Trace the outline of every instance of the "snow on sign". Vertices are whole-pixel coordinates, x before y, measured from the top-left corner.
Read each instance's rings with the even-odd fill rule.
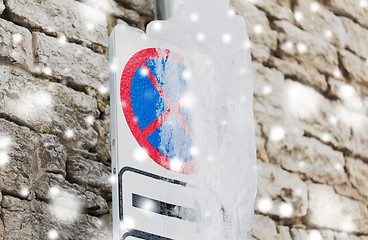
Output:
[[[169,170],[187,174],[193,170],[193,163],[189,151],[191,144],[191,129],[189,124],[187,115],[184,108],[180,106],[180,100],[183,96],[185,88],[185,81],[182,74],[185,70],[183,59],[180,55],[167,49],[153,48],[148,48],[138,52],[130,58],[123,71],[121,79],[120,91],[120,95],[126,121],[137,141],[140,145],[156,163]],[[170,91],[172,86],[176,87],[177,91]],[[180,144],[176,145],[177,138],[180,140]]]
[[[180,104],[185,91],[185,81],[183,77],[186,68],[181,54],[167,47],[152,43],[142,31],[123,26],[116,26],[109,39],[110,63],[110,86],[112,149],[112,166],[117,176],[117,181],[113,183],[113,200],[114,240],[129,239],[197,239],[194,218],[195,201],[193,197],[197,192],[192,176],[194,161],[189,152],[192,140],[192,133],[188,113]],[[185,212],[187,217],[182,217],[179,212]]]

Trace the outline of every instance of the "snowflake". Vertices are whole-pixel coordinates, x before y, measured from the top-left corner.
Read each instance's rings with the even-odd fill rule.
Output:
[[[21,34],[17,33],[12,35],[13,43],[16,44],[20,43],[23,39],[23,36]]]
[[[271,141],[277,142],[283,139],[284,139],[285,135],[285,133],[284,129],[280,126],[276,126],[272,127],[272,128],[270,132],[270,137]]]
[[[192,13],[190,16],[190,20],[193,22],[197,22],[199,19],[199,15],[195,13]]]
[[[295,11],[294,16],[295,20],[299,22],[303,20],[304,16],[302,12],[298,11]]]
[[[59,234],[58,234],[57,230],[53,229],[48,232],[48,237],[50,240],[54,240],[59,238]]]
[[[153,30],[157,31],[161,31],[163,27],[161,22],[156,21],[152,23],[152,26]]]
[[[259,210],[260,211],[264,213],[265,213],[269,212],[272,208],[273,206],[273,202],[268,198],[260,198],[262,199],[258,200],[257,206]]]
[[[316,12],[320,10],[320,6],[317,2],[313,2],[313,4],[312,2],[310,7],[311,11]]]
[[[280,216],[285,217],[290,217],[292,214],[294,210],[291,204],[287,203],[282,203],[280,206],[279,210]]]
[[[196,37],[199,42],[200,40],[200,42],[204,40],[205,38],[205,34],[203,33],[198,33]]]
[[[177,158],[173,158],[171,162],[170,163],[170,169],[175,172],[177,172],[181,170],[182,168],[182,162],[181,160]]]
[[[232,37],[231,34],[227,33],[224,33],[222,36],[222,41],[225,43],[230,43],[232,41]]]
[[[74,131],[71,129],[67,129],[65,132],[65,136],[70,139],[74,137]]]

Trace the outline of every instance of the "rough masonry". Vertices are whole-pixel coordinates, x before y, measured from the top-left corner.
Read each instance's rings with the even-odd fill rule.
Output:
[[[246,45],[252,52],[258,165],[258,192],[255,208],[254,226],[250,234],[252,239],[265,240],[368,240],[368,27],[368,2],[363,0],[231,0],[231,8],[245,19],[250,40]],[[155,7],[153,0],[47,0],[0,0],[0,240],[23,239],[111,239],[111,197],[110,178],[111,174],[108,73],[107,44],[108,35],[116,24],[125,24],[142,29],[154,19]],[[65,204],[77,210],[77,214],[65,211]]]

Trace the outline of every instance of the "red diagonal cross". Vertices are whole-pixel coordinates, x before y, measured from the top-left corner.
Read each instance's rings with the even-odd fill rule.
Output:
[[[148,77],[168,107],[168,110],[159,117],[153,122],[145,129],[142,131],[144,137],[146,138],[149,136],[160,127],[161,127],[166,120],[172,115],[173,115],[178,119],[179,123],[183,126],[190,136],[192,136],[192,132],[190,127],[185,118],[181,115],[180,111],[180,107],[179,100],[177,103],[173,104],[168,97],[162,88],[149,69],[145,63],[141,67]]]

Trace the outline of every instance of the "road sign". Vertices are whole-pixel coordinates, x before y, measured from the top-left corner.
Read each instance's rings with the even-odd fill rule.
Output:
[[[168,46],[163,46],[148,39],[142,31],[123,26],[117,26],[109,38],[110,64],[111,68],[110,75],[111,130],[112,148],[112,167],[119,180],[113,184],[113,206],[114,240],[127,239],[199,239],[196,232],[195,215],[195,210],[196,205],[194,197],[197,191],[193,177],[193,171],[194,161],[189,152],[192,140],[192,131],[187,111],[180,105],[185,89],[185,81],[182,75],[186,68],[180,49],[173,49]],[[180,213],[186,212],[185,216]]]
[[[185,69],[182,56],[167,49],[153,48],[148,48],[140,51],[133,55],[126,64],[121,77],[120,94],[125,117],[132,133],[140,145],[156,163],[169,170],[187,174],[193,171],[193,163],[192,158],[189,153],[192,131],[188,122],[188,116],[184,109],[180,106],[180,100],[183,96],[185,85],[185,81],[183,77],[183,73]],[[177,139],[181,141],[176,147]],[[173,85],[176,91],[172,91]],[[165,136],[166,141],[162,141]]]

